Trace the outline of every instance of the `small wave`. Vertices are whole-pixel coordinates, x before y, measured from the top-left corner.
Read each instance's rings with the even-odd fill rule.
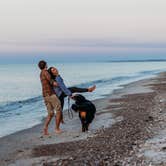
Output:
[[[105,84],[110,84],[115,83],[120,81],[129,79],[130,78],[134,78],[131,76],[121,76],[112,78],[106,79],[104,79],[96,80],[88,82],[75,85],[74,86],[82,87],[86,87],[96,84],[94,85]]]
[[[103,84],[112,84],[127,80],[137,78],[144,76],[156,74],[162,71],[160,70],[154,70],[152,71],[144,71],[134,74],[136,75],[128,76],[119,76],[112,78],[96,80],[88,82],[75,85],[76,86],[82,87],[86,87],[90,86],[94,84],[96,85]]]
[[[39,97],[30,98],[25,100],[21,100],[12,102],[5,103],[7,104],[2,104],[0,107],[0,112],[2,115],[5,111],[5,113],[15,110],[19,109],[26,105],[32,105],[37,102],[42,100],[42,96],[37,96]],[[74,85],[75,86],[82,87],[86,87],[90,86],[94,84],[96,85],[103,84],[108,84],[108,83],[110,84],[116,81],[119,81],[123,79],[127,79],[130,77],[114,77],[116,78],[105,79],[92,81],[80,84]]]
[[[140,72],[140,74],[145,75],[154,74],[156,74],[163,71],[161,70],[153,70],[149,71],[144,71]]]
[[[84,87],[88,87],[95,84],[96,86],[114,84],[119,83],[123,81],[130,80],[144,76],[155,74],[156,74],[162,71],[160,70],[155,70],[151,71],[144,71],[134,74],[136,75],[128,76],[118,76],[113,78],[103,79],[96,80],[83,83],[75,85],[73,86]],[[24,106],[29,105],[33,105],[33,104],[38,102],[42,100],[42,96],[36,96],[38,97],[30,98],[25,100],[21,100],[12,102],[8,102],[7,104],[3,105],[0,106],[0,114],[2,115],[4,113],[8,113],[10,117],[10,113],[8,112],[22,108]]]
[[[27,105],[35,103],[42,100],[42,96],[37,96],[39,97],[30,98],[25,100],[21,100],[12,102],[9,102],[5,104],[2,106],[0,106],[0,113],[6,112],[10,112],[9,111],[18,109],[24,106],[25,105]]]

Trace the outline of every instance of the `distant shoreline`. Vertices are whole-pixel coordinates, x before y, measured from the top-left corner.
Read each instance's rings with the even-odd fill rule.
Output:
[[[104,61],[107,62],[112,62],[110,63],[119,62],[166,62],[166,59],[148,59],[146,60],[116,60]]]
[[[142,60],[144,59],[140,60],[125,60],[121,59],[123,60],[94,60],[96,61],[92,60],[85,60],[79,61],[81,60],[69,61],[60,60],[56,61],[52,60],[48,60],[48,63],[116,63],[131,62],[166,62],[166,59],[148,59]],[[35,63],[34,61],[4,61],[4,63],[1,59],[0,64],[1,65],[9,65],[13,64],[15,65],[19,64],[20,65],[24,65],[31,64],[36,65],[38,61],[36,59]]]

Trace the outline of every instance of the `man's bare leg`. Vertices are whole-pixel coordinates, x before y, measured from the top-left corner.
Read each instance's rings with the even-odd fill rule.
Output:
[[[49,114],[46,119],[45,122],[43,132],[44,135],[49,135],[48,131],[48,127],[53,116],[53,114]]]
[[[56,120],[55,133],[59,134],[60,133],[61,133],[60,127],[61,119],[61,113],[62,115],[61,111],[57,111],[56,114]]]

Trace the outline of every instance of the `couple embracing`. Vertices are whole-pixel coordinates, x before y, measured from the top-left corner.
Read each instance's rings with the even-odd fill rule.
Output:
[[[67,88],[64,83],[62,78],[59,74],[58,70],[54,67],[47,68],[47,63],[43,60],[42,60],[38,63],[38,67],[41,69],[40,78],[42,86],[42,92],[44,100],[47,110],[48,114],[45,121],[44,125],[43,134],[45,135],[49,135],[48,131],[48,127],[52,118],[53,118],[55,114],[55,133],[59,134],[60,132],[61,134],[60,123],[63,123],[63,114],[64,98],[67,96],[71,98],[72,98],[73,93],[77,92],[81,93],[86,92],[91,92],[95,90],[96,86],[95,86],[88,88],[83,88],[73,87]]]

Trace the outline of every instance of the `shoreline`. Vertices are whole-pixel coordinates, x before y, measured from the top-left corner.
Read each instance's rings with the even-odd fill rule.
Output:
[[[93,101],[96,105],[97,109],[96,121],[92,122],[92,126],[89,133],[81,133],[80,128],[76,127],[76,124],[81,125],[76,114],[75,116],[74,123],[71,121],[67,121],[68,128],[64,127],[65,131],[62,135],[57,135],[53,134],[50,138],[42,138],[40,132],[42,128],[42,123],[29,129],[28,129],[0,138],[0,142],[2,146],[0,150],[0,160],[3,165],[7,165],[11,163],[18,165],[22,163],[26,164],[31,163],[38,165],[44,164],[49,165],[62,163],[67,165],[78,164],[77,161],[80,160],[83,166],[83,158],[89,147],[91,147],[90,158],[86,158],[88,162],[101,162],[100,159],[103,159],[102,162],[119,164],[119,165],[130,160],[130,164],[139,159],[133,158],[141,143],[143,144],[147,139],[153,136],[152,132],[144,133],[140,127],[146,127],[154,121],[152,119],[155,117],[151,115],[150,105],[149,101],[153,101],[153,106],[156,104],[155,101],[156,94],[162,86],[161,82],[162,79],[166,78],[165,73],[162,73],[152,78],[142,80],[123,85],[122,89],[114,90],[113,94],[108,95],[104,98]],[[122,139],[117,137],[122,133],[121,128],[127,131],[127,138]],[[78,150],[78,147],[83,150],[76,157],[73,152]],[[106,155],[108,157],[104,159],[102,154],[99,154],[95,148],[100,149],[102,153]],[[119,139],[120,146],[113,145],[111,141],[113,139],[115,143]],[[103,144],[103,140],[110,143],[108,148]],[[160,80],[158,84],[161,84],[156,90],[155,81]],[[143,102],[146,108],[137,104],[138,101]],[[117,156],[112,152],[111,146],[116,150]],[[111,157],[114,156],[114,160],[110,157],[107,151],[109,147],[110,151]],[[132,122],[136,126],[137,132],[131,126]],[[102,147],[96,144],[100,139]],[[136,132],[132,139],[130,138],[132,133]],[[142,151],[148,150],[143,146]],[[58,147],[63,149],[57,152]],[[137,113],[138,119],[133,115]],[[148,110],[145,114],[142,110]],[[133,139],[138,140],[138,142],[134,142]],[[100,155],[99,159],[94,157]],[[86,145],[83,148],[80,144]],[[141,157],[137,163],[141,162]],[[134,113],[135,109],[139,112]],[[132,154],[127,154],[132,151]],[[123,145],[124,141],[126,146]],[[70,144],[66,143],[70,141]],[[6,143],[8,147],[5,146]],[[134,147],[136,151],[133,150]],[[127,126],[125,122],[127,122]]]
[[[107,99],[107,97],[109,97],[115,93],[117,90],[117,92],[123,88],[127,85],[129,85],[135,82],[141,81],[142,80],[146,80],[154,77],[158,74],[152,74],[154,75],[147,76],[144,78],[139,79],[141,78],[139,78],[135,80],[129,81],[129,83],[123,83],[119,85],[110,93],[99,96],[101,97],[93,100],[90,100],[95,103],[95,102],[100,100]],[[42,119],[43,117],[44,119],[41,120],[37,120],[40,121],[36,123],[35,121],[36,124],[34,124],[31,126],[27,128],[19,129],[18,130],[11,133],[7,134],[3,136],[0,136],[0,139],[6,137],[10,136],[11,135],[16,134],[23,131],[33,129],[31,128],[36,127],[41,125],[45,122],[44,121],[45,118],[43,115]],[[43,105],[44,110],[45,109],[45,105]],[[64,112],[66,111],[65,109]]]
[[[94,103],[97,103],[95,102],[102,100],[106,100],[109,96],[109,98],[112,97],[114,98],[115,96],[116,98],[115,93],[117,96],[120,92],[121,94],[122,89],[123,89],[128,86],[132,85],[134,82],[134,84],[138,82],[148,80],[152,78],[157,76],[158,74],[153,75],[155,76],[148,76],[147,78],[143,78],[139,80],[134,81],[133,79],[133,81],[126,84],[124,84],[120,85],[118,89],[115,89],[109,94],[102,95],[105,97],[98,98],[91,101]],[[40,129],[41,125],[43,125],[45,118],[42,120],[37,124],[36,124],[31,127],[27,128],[17,131],[14,132],[6,135],[5,136],[1,136],[0,139],[1,139],[12,136],[13,135],[21,133],[26,131],[31,130],[34,128],[38,128],[39,127]],[[67,109],[65,109],[64,112],[67,112]]]
[[[122,88],[123,89],[126,85],[130,85],[130,84],[144,80],[146,80],[154,77],[159,74],[152,74],[154,75],[146,76],[146,78],[142,78],[137,80],[138,79],[131,81],[132,82],[122,84],[117,87],[117,90],[116,88],[109,94],[105,94],[100,96],[102,97],[95,99],[91,101],[95,103],[98,101],[107,99],[107,98],[112,96],[113,95],[114,97],[115,92],[117,93],[120,89],[120,93]],[[31,126],[31,127],[20,129],[18,129],[18,131],[13,132],[3,136],[0,136],[0,139],[6,137],[10,136],[11,135],[26,131],[27,130],[31,130],[33,127],[35,127],[33,128],[38,127],[44,123],[45,118],[45,117],[43,117],[44,119],[43,119],[39,122],[38,123]],[[64,111],[64,112],[68,110],[67,109],[65,110]],[[45,104],[44,107],[45,109]]]

